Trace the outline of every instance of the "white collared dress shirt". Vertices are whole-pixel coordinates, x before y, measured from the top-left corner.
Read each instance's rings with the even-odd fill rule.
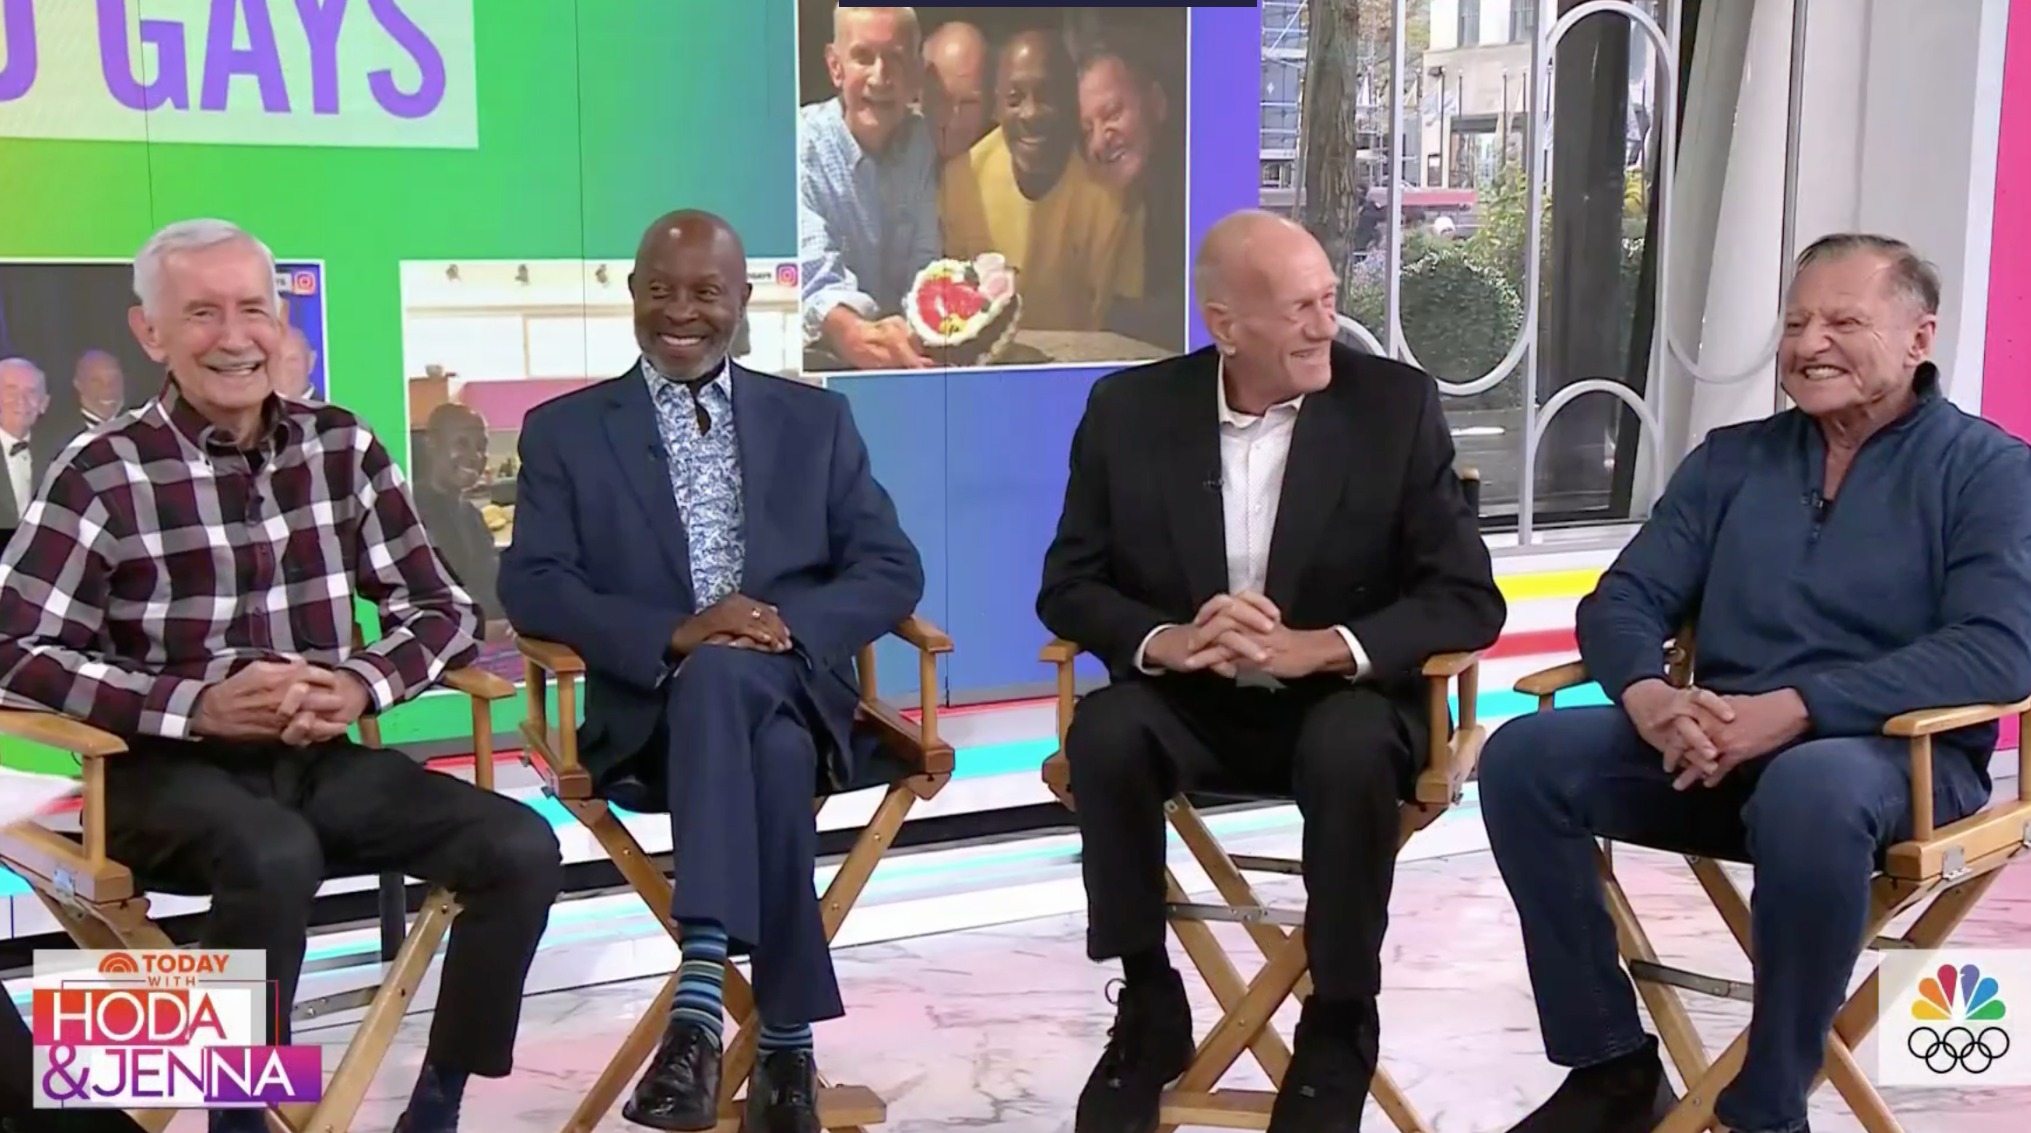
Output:
[[[1216,382],[1226,563],[1229,593],[1265,591],[1268,560],[1295,426],[1304,400],[1302,396],[1271,406],[1261,416],[1236,412],[1227,399],[1223,368]],[[1370,670],[1370,659],[1354,634],[1346,626],[1335,626],[1355,663],[1352,679],[1364,678]],[[1152,631],[1138,647],[1135,657],[1136,668],[1153,675],[1159,671],[1144,663],[1148,643],[1169,624]],[[1242,673],[1241,684],[1276,686],[1279,682],[1262,674]]]

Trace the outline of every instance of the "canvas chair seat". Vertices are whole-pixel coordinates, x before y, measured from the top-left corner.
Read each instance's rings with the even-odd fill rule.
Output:
[[[665,866],[647,853],[614,813],[615,807],[643,815],[668,812],[667,789],[653,761],[631,761],[597,783],[577,757],[578,680],[586,670],[582,659],[561,644],[524,637],[519,642],[527,668],[524,760],[542,776],[545,790],[588,828],[632,889],[680,946],[679,930],[669,917],[674,892]],[[883,787],[885,796],[843,860],[820,901],[826,937],[832,940],[916,802],[935,797],[949,780],[954,766],[953,748],[939,737],[937,657],[953,650],[951,639],[927,620],[912,616],[891,632],[917,649],[919,658],[919,718],[914,722],[878,696],[874,647],[863,648],[855,658],[860,698],[853,740],[866,754],[848,791]],[[674,970],[568,1121],[564,1133],[592,1133],[651,1057],[664,1029],[678,977]],[[724,1007],[738,1030],[723,1054],[720,1130],[736,1130],[740,1121],[737,1097],[755,1063],[760,1021],[747,977],[729,960],[723,985]],[[886,1101],[866,1087],[834,1085],[821,1075],[818,1107],[821,1126],[833,1130],[854,1130],[886,1121]],[[814,815],[832,795],[814,794]],[[556,717],[551,716],[549,687],[555,681]]]
[[[155,886],[106,854],[105,761],[122,757],[127,745],[119,738],[80,721],[48,712],[0,710],[0,734],[71,752],[79,757],[84,790],[78,830],[74,834],[34,820],[0,829],[0,862],[23,878],[81,950],[167,950],[177,946],[150,917],[149,892],[178,892]],[[295,1133],[347,1133],[457,910],[455,893],[435,887],[429,891],[377,987],[295,1003],[291,1015],[306,1020],[363,1006],[367,1010],[318,1103],[278,1108],[269,1117]],[[465,694],[472,702],[476,786],[493,788],[491,703],[514,695],[511,683],[474,668],[447,673],[443,685]],[[176,1110],[146,1110],[131,1114],[145,1129],[158,1133],[175,1117]],[[364,716],[358,726],[364,744],[382,746],[378,720]],[[342,862],[327,863],[327,877],[333,879],[373,873]]]
[[[1867,951],[1940,949],[1998,878],[2002,869],[2031,849],[2031,698],[2011,704],[1939,707],[1905,713],[1888,721],[1882,734],[1909,740],[1913,793],[1912,836],[1879,854],[1864,942]],[[1664,963],[1655,951],[1615,871],[1612,844],[1604,838],[1598,848],[1600,872],[1622,957],[1684,1087],[1680,1103],[1655,1133],[1697,1133],[1710,1127],[1719,1093],[1740,1071],[1747,1046],[1746,1028],[1716,1057],[1699,1037],[1681,991],[1751,1002],[1753,983],[1690,971]],[[2013,716],[2020,726],[2017,797],[1993,799],[1987,808],[1951,824],[1936,826],[1933,813],[1932,736]],[[1854,1056],[1877,1022],[1882,995],[1902,996],[1909,988],[1883,988],[1881,969],[1872,972],[1839,1010],[1827,1046],[1827,1059],[1813,1088],[1831,1081],[1867,1133],[1903,1133],[1903,1128]],[[1751,864],[1745,849],[1720,857],[1689,847],[1645,847],[1681,853],[1739,947],[1753,960],[1749,902],[1723,868],[1723,861]],[[1591,683],[1584,663],[1571,662],[1519,679],[1514,689],[1538,699],[1539,711],[1554,711],[1556,694]],[[1665,649],[1672,682],[1684,688],[1694,679],[1694,640],[1689,628]],[[1884,936],[1892,920],[1922,909],[1902,935]]]

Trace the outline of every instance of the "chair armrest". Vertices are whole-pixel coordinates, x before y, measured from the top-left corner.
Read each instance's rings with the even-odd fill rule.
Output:
[[[1486,730],[1478,721],[1479,673],[1480,655],[1479,651],[1433,654],[1421,668],[1427,682],[1426,709],[1430,732],[1426,764],[1415,788],[1415,802],[1427,806],[1446,806],[1457,800],[1465,782],[1473,774]],[[1457,692],[1457,717],[1449,700]]]
[[[1882,729],[1883,735],[1909,739],[1912,832],[1911,841],[1922,844],[1932,841],[1937,833],[1933,801],[1933,735],[2000,720],[2003,716],[2031,713],[2031,697],[2011,704],[1951,706],[1916,710],[1898,715],[1887,721]]]
[[[1074,664],[1083,647],[1074,642],[1062,638],[1053,640],[1040,651],[1040,660],[1055,665],[1055,704],[1056,726],[1061,756],[1076,704],[1076,675]],[[1054,787],[1054,791],[1069,805],[1069,794]]]
[[[1046,759],[1042,768],[1042,780],[1057,800],[1068,809],[1076,809],[1076,803],[1071,791],[1069,762],[1064,752],[1064,744],[1076,705],[1076,674],[1074,665],[1082,649],[1077,643],[1057,637],[1042,648],[1039,659],[1056,667],[1054,708],[1059,749]]]
[[[0,710],[0,735],[29,741],[87,757],[104,757],[127,751],[127,746],[122,739],[86,723],[56,713],[34,710]]]
[[[1530,674],[1516,681],[1513,687],[1517,692],[1542,698],[1551,696],[1559,692],[1584,685],[1591,679],[1583,662],[1573,661]]]
[[[1885,736],[1907,738],[1923,737],[1999,720],[2006,716],[2021,714],[2031,710],[2031,697],[2011,704],[1959,706],[1913,710],[1887,720],[1882,730]]]
[[[919,674],[917,718],[913,721],[880,697],[875,642],[861,647],[854,656],[859,696],[858,721],[880,734],[884,745],[913,772],[911,791],[926,800],[937,793],[953,770],[953,748],[939,734],[940,697],[937,658],[954,650],[952,638],[925,617],[912,614],[893,626],[889,633],[917,649]]]
[[[1449,678],[1458,676],[1479,664],[1482,655],[1477,651],[1437,654],[1427,659],[1422,670],[1424,676],[1430,678]]]
[[[80,756],[83,803],[80,818],[82,851],[64,836],[53,834],[31,821],[6,828],[2,840],[10,867],[49,877],[62,877],[88,899],[119,900],[134,894],[131,872],[106,857],[107,825],[105,814],[105,758],[128,750],[123,739],[89,724],[60,714],[41,710],[0,710],[0,734],[65,750]]]
[[[953,652],[954,644],[951,638],[928,619],[912,614],[896,626],[893,631],[894,635],[925,653],[940,654]]]
[[[459,668],[446,673],[441,682],[446,687],[464,694],[470,699],[474,784],[482,789],[491,791],[495,788],[492,703],[515,696],[516,688],[512,683],[492,673],[476,668]]]
[[[1039,659],[1045,662],[1060,665],[1069,665],[1074,663],[1081,649],[1076,643],[1062,639],[1055,639],[1042,649]]]
[[[583,659],[573,649],[559,643],[518,634],[516,647],[525,660],[524,717],[518,728],[523,738],[523,763],[539,773],[551,793],[560,800],[592,798],[591,780],[578,761],[576,736],[578,684],[586,669]],[[558,677],[556,687],[557,713],[553,722],[549,704],[549,678]],[[475,700],[475,715],[482,711],[481,702]]]
[[[495,701],[512,697],[516,690],[512,683],[494,674],[475,668],[461,668],[446,673],[442,681],[443,685],[481,701]]]
[[[545,640],[517,635],[517,648],[526,659],[555,675],[577,675],[585,673],[584,661],[569,647]]]

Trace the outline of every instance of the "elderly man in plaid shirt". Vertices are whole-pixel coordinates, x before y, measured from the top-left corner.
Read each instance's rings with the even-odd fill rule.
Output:
[[[355,720],[408,700],[475,655],[476,608],[434,552],[391,455],[355,415],[328,404],[286,400],[275,393],[269,364],[284,348],[270,251],[226,222],[198,220],[171,225],[150,240],[135,261],[134,334],[169,376],[158,397],[72,446],[55,464],[0,565],[0,690],[6,701],[61,712],[128,739],[129,752],[106,768],[108,851],[152,888],[212,896],[203,947],[265,949],[286,1022],[305,951],[308,916],[330,860],[373,871],[396,870],[454,890],[463,909],[452,930],[426,1062],[398,1130],[426,1133],[454,1130],[466,1077],[509,1073],[524,980],[561,881],[560,847],[546,822],[521,804],[346,737]],[[378,606],[385,634],[368,648],[351,649],[355,593]],[[260,1110],[213,1113],[212,1130],[262,1129]]]

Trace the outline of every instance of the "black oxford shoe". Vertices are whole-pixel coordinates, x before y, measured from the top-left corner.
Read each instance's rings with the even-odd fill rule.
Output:
[[[671,1022],[649,1067],[639,1081],[622,1114],[628,1122],[660,1130],[696,1133],[714,1128],[718,1120],[718,1100],[721,1082],[721,1047],[702,1026],[689,1022]]]
[[[743,1133],[822,1133],[817,1108],[817,1086],[814,1055],[810,1050],[783,1050],[769,1052],[760,1056],[750,1078],[742,1126]]]

